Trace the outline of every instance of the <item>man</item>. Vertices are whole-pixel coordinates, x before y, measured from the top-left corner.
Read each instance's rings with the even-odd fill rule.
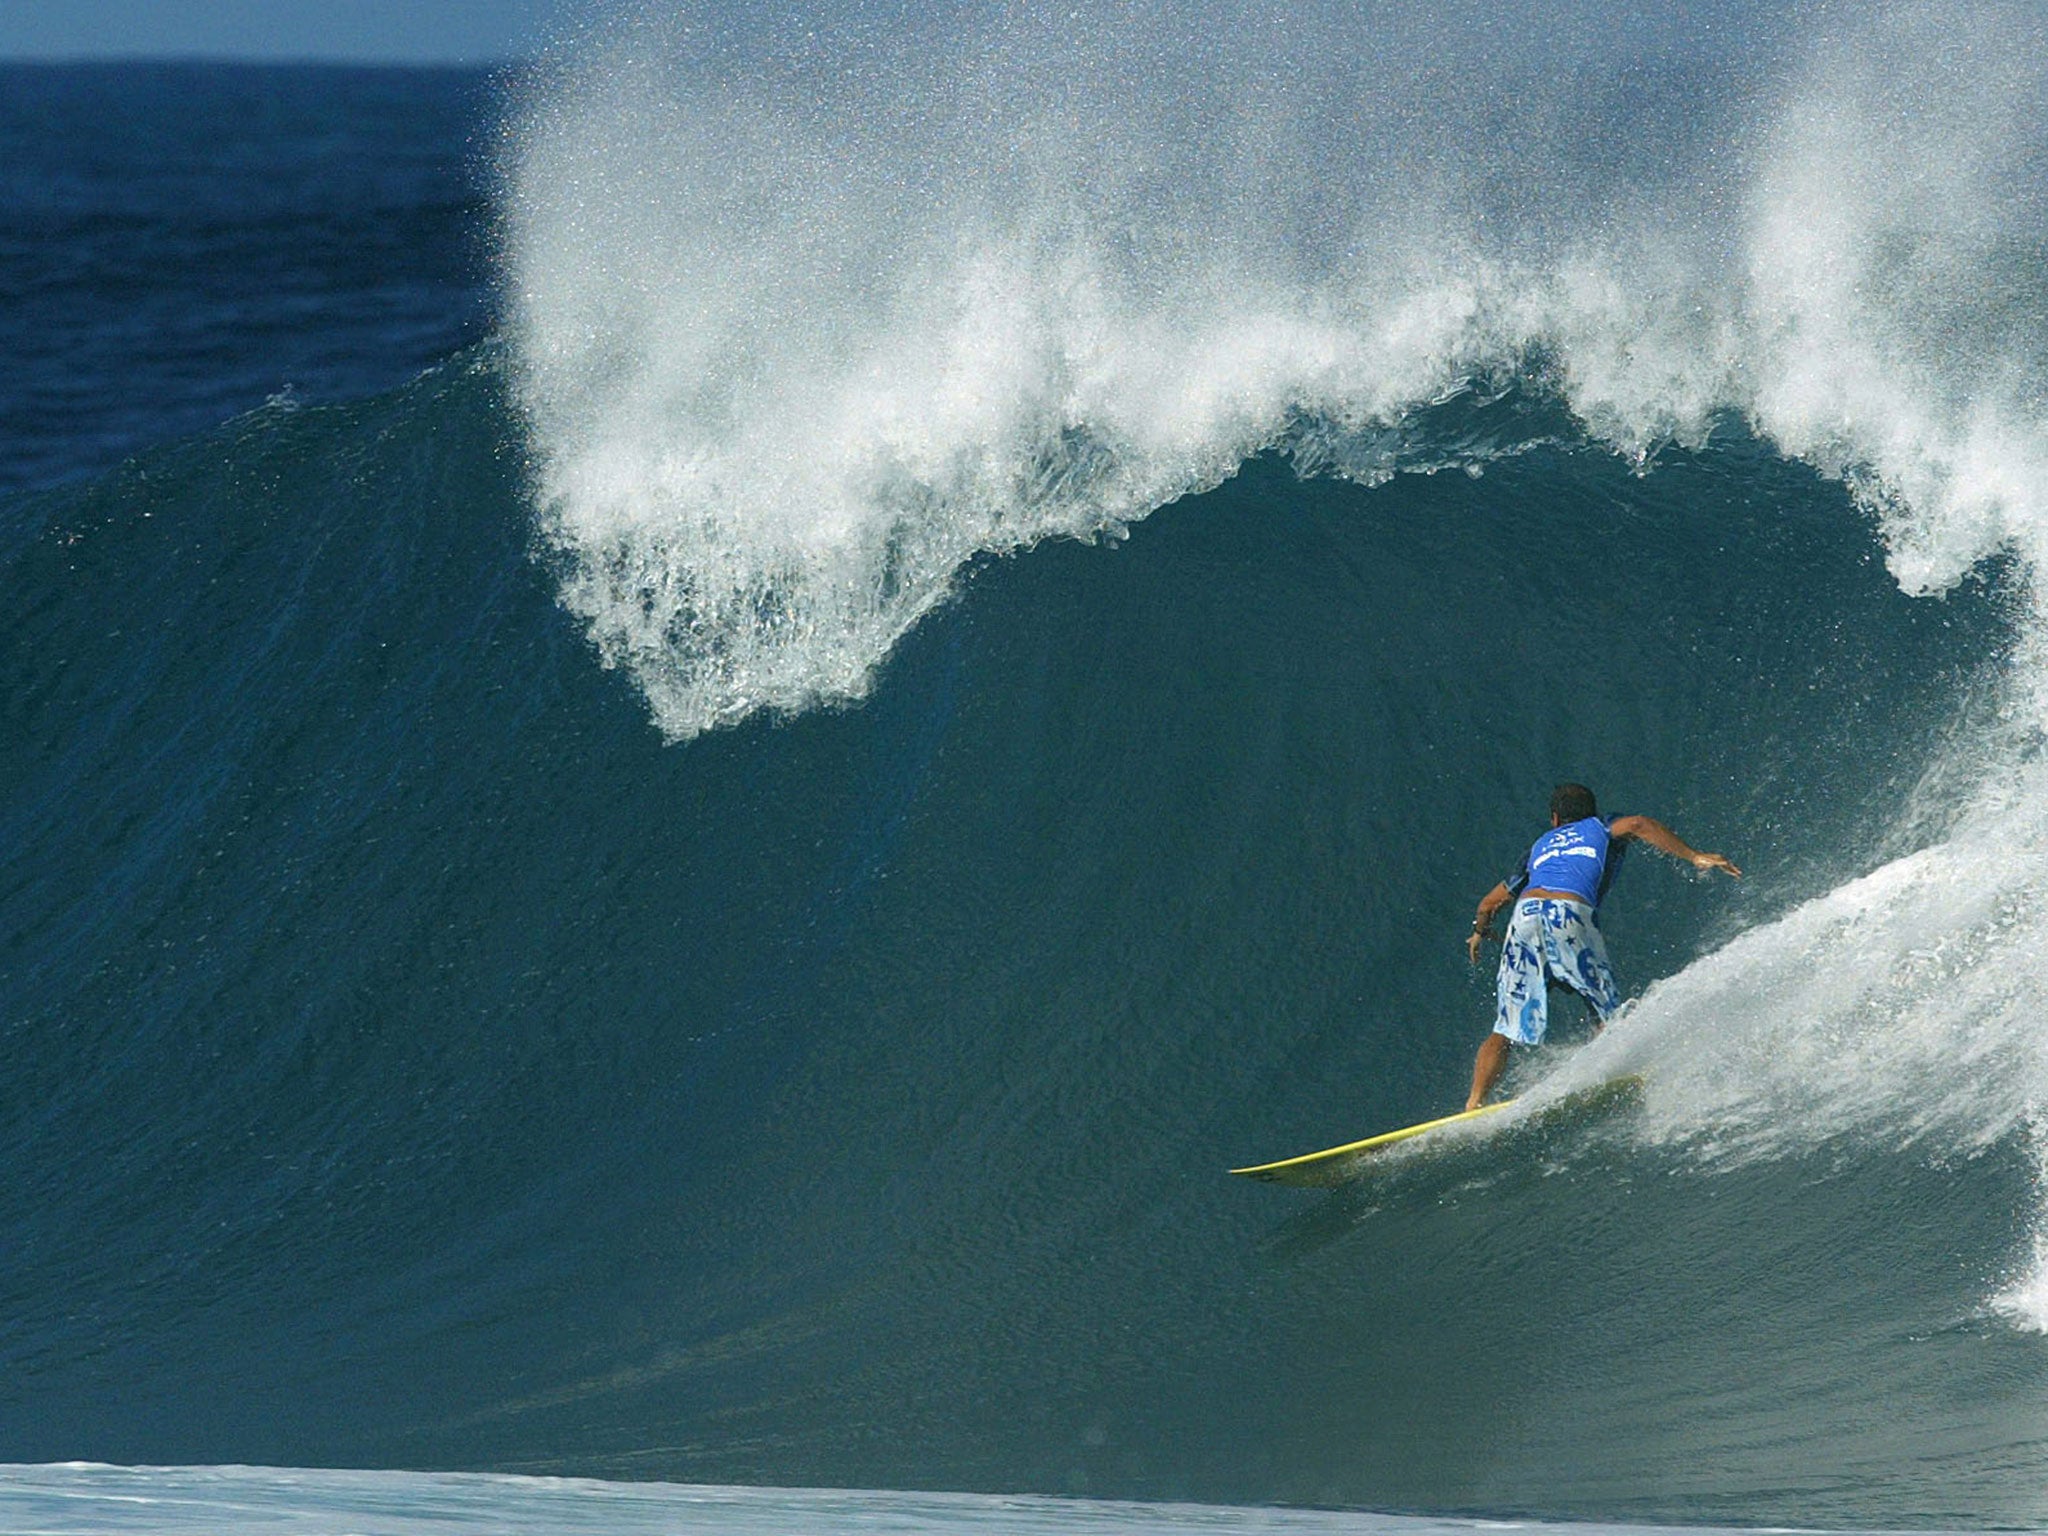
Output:
[[[1497,910],[1512,901],[1516,904],[1502,944],[1495,1027],[1478,1052],[1467,1110],[1481,1107],[1505,1066],[1511,1044],[1540,1045],[1547,1029],[1548,978],[1555,977],[1581,994],[1602,1027],[1620,1003],[1615,979],[1594,914],[1630,842],[1639,841],[1702,870],[1719,869],[1738,878],[1741,872],[1724,856],[1694,850],[1655,819],[1639,816],[1599,819],[1593,793],[1582,784],[1557,785],[1550,799],[1551,829],[1533,844],[1515,880],[1498,884],[1479,902],[1467,952],[1475,966]]]

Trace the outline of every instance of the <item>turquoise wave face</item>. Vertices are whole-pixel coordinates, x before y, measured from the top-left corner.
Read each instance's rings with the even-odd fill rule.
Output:
[[[1105,546],[1066,542],[983,563],[896,651],[866,703],[665,745],[625,680],[602,671],[535,560],[496,364],[478,353],[376,400],[263,414],[84,489],[48,496],[7,577],[6,895],[7,1158],[8,1458],[510,1467],[747,1482],[994,1488],[1700,1519],[2038,1518],[2002,1470],[2028,1445],[2039,1338],[1994,1303],[2026,1269],[2031,1170],[2022,1133],[1980,1116],[1900,1135],[1942,1080],[1878,1083],[1892,1118],[1831,1119],[1839,1091],[1812,1078],[1815,1135],[1762,1143],[1728,1061],[1688,1062],[1688,1039],[1797,1057],[1836,1024],[1787,1012],[1762,1036],[1721,1000],[1670,1022],[1658,1001],[1737,933],[1772,932],[1943,827],[1902,818],[1927,770],[1996,735],[2011,593],[1996,575],[1937,603],[1903,597],[1845,492],[1734,431],[1643,476],[1591,445],[1534,440],[1480,474],[1402,475],[1371,489],[1262,460]],[[1472,902],[1520,856],[1560,776],[1741,855],[1740,887],[1633,860],[1603,919],[1651,1059],[1647,1102],[1630,1115],[1307,1204],[1221,1172],[1455,1108],[1492,996],[1462,957]],[[1571,1031],[1522,1067],[1524,1089],[1577,1060]],[[1529,621],[1571,581],[1571,635]],[[1722,1085],[1694,1114],[1681,1085]]]

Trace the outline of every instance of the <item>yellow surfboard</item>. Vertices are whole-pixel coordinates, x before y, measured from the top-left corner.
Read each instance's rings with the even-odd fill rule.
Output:
[[[1298,1187],[1328,1187],[1358,1176],[1364,1163],[1385,1149],[1445,1128],[1493,1116],[1521,1101],[1508,1099],[1316,1152],[1273,1162],[1228,1170],[1234,1175]],[[1541,1108],[1539,1115],[1546,1121],[1561,1113],[1578,1110],[1596,1110],[1633,1100],[1642,1090],[1643,1078],[1630,1074],[1572,1092]]]

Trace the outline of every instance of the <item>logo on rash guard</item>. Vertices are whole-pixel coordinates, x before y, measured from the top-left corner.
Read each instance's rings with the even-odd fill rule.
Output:
[[[1595,818],[1550,829],[1532,845],[1524,867],[1524,879],[1535,888],[1562,891],[1591,903],[1597,902],[1611,843],[1604,824]]]

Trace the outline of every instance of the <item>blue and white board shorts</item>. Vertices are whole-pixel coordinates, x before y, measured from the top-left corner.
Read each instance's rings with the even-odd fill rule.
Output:
[[[1547,1030],[1547,977],[1555,976],[1584,997],[1604,1024],[1619,1005],[1618,986],[1590,905],[1577,901],[1542,898],[1519,900],[1507,928],[1498,975],[1495,1032],[1521,1045],[1540,1045]]]

